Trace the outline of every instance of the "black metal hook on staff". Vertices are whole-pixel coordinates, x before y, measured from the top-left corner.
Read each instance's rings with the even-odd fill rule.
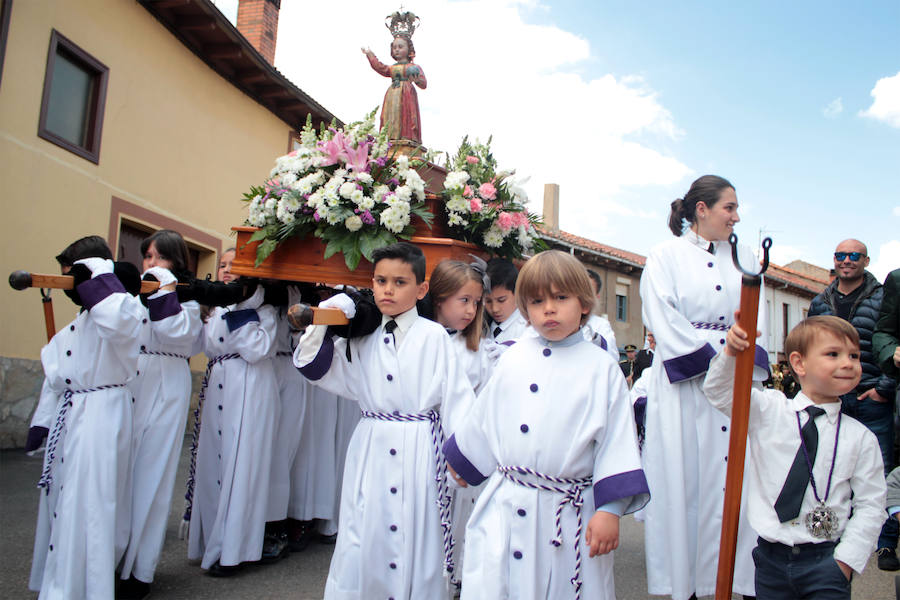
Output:
[[[752,272],[745,269],[741,266],[738,254],[738,239],[735,233],[731,233],[727,241],[731,244],[732,257],[735,268],[743,274],[745,281],[748,279],[758,282],[763,274],[767,269],[769,265],[769,250],[772,244],[772,239],[769,237],[764,238],[762,242],[763,253],[763,257],[761,269],[757,272]]]

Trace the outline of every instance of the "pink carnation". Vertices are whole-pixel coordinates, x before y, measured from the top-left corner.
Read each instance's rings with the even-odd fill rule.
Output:
[[[482,184],[479,188],[479,193],[481,197],[488,200],[492,200],[496,198],[496,189],[494,185],[488,182]]]
[[[513,213],[514,217],[514,226],[519,227],[526,226],[529,224],[528,217],[526,212],[519,212],[517,213]]]
[[[497,224],[500,229],[505,233],[509,231],[513,226],[516,226],[516,218],[513,213],[505,212],[500,212],[497,219]]]
[[[463,196],[467,198],[471,198],[473,196],[473,192],[470,186],[466,185],[464,188],[463,192]]]
[[[469,164],[473,164],[471,165],[477,164],[480,162],[478,157],[470,155],[466,157],[466,162]]]
[[[471,198],[469,202],[470,202],[470,208],[471,212],[476,213],[480,212],[482,209],[482,205],[481,201],[477,198]]]

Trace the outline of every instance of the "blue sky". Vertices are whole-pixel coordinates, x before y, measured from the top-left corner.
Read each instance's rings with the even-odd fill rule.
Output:
[[[453,152],[464,133],[483,139],[492,134],[499,163],[531,178],[527,187],[535,210],[540,210],[543,183],[554,182],[561,185],[561,227],[570,232],[642,254],[671,235],[665,224],[669,202],[685,192],[694,178],[707,172],[722,175],[735,183],[744,219],[736,229],[743,242],[755,245],[762,230],[774,239],[773,256],[780,265],[798,258],[830,268],[833,246],[848,236],[868,243],[874,272],[880,277],[900,265],[900,35],[900,2],[888,2],[599,2],[511,0],[405,2],[423,21],[413,40],[430,87],[419,92],[425,145]],[[400,5],[380,0],[347,1],[337,15],[330,4],[282,0],[276,67],[344,121],[357,119],[380,103],[387,81],[371,71],[358,48],[368,45],[385,61],[390,38],[382,19]],[[234,18],[234,0],[217,1],[224,13]]]

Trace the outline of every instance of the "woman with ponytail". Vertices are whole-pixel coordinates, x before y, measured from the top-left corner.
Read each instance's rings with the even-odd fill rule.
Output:
[[[643,461],[652,499],[646,510],[645,543],[649,593],[681,600],[715,594],[715,589],[729,439],[729,419],[712,407],[701,389],[710,359],[725,348],[725,335],[740,304],[741,274],[733,265],[728,239],[739,219],[735,187],[724,178],[707,174],[694,181],[686,195],[672,202],[668,225],[676,237],[655,247],[648,257],[640,285],[644,325],[656,335],[656,365],[648,385]],[[734,577],[733,591],[749,596],[754,595],[754,567],[751,554],[756,538],[742,510]],[[766,351],[757,345],[754,378],[760,382],[767,378],[768,360]],[[738,253],[742,264],[749,265],[757,261],[748,248],[741,246]],[[766,332],[765,302],[760,302],[759,329]],[[767,340],[764,334],[757,342]]]

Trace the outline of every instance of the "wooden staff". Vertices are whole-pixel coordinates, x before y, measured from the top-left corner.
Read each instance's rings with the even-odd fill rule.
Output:
[[[55,334],[56,330],[52,302],[49,289],[41,288],[42,302],[48,343]]]
[[[738,354],[736,361],[727,470],[715,600],[729,600],[732,596],[733,573],[740,513],[749,416],[750,399],[755,353],[755,341],[752,341],[748,348]],[[737,251],[737,236],[732,233],[729,238],[732,249],[732,256],[735,267],[743,274],[740,304],[739,326],[746,332],[751,340],[755,339],[762,274],[766,271],[769,261],[768,251],[773,241],[768,237],[763,240],[764,259],[761,270],[757,273],[748,272],[740,266]]]
[[[292,328],[296,330],[302,330],[311,325],[347,325],[349,321],[344,313],[340,309],[334,308],[323,308],[313,307],[307,304],[299,303],[289,307],[287,315],[287,318]]]
[[[59,275],[30,273],[23,270],[18,270],[10,274],[9,279],[9,283],[12,288],[18,290],[22,290],[33,287],[68,290],[74,288],[74,278],[69,275]],[[142,281],[140,293],[144,294],[156,291],[160,285],[158,281]]]

